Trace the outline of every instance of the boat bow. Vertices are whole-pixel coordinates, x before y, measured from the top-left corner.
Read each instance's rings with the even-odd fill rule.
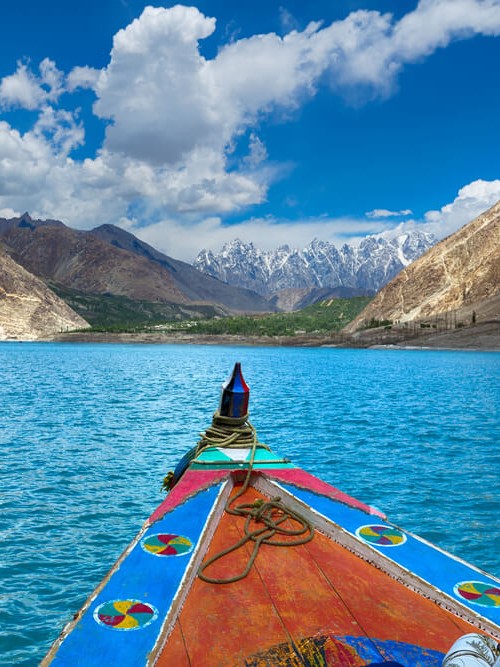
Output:
[[[169,493],[51,649],[42,665],[159,665],[177,667],[296,665],[345,665],[442,666],[447,650],[464,635],[479,632],[495,644],[500,638],[500,581],[390,522],[384,514],[314,477],[259,442],[247,414],[249,390],[237,366],[222,392],[221,403],[208,430],[167,482]]]

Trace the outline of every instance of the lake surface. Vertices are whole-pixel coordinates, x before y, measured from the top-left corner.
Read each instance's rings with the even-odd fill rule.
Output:
[[[140,345],[0,343],[0,665],[37,665],[62,627],[85,600],[163,497],[160,491],[162,479],[209,424],[218,403],[220,388],[236,361],[241,361],[246,379],[251,388],[251,418],[261,440],[302,467],[347,492],[385,511],[391,520],[500,577],[500,419],[500,353]]]

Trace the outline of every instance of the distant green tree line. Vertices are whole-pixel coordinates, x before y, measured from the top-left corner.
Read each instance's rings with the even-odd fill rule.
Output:
[[[172,331],[219,335],[270,336],[291,336],[303,334],[317,334],[324,335],[339,331],[355,317],[370,301],[370,297],[357,297],[349,299],[332,298],[294,312],[224,317],[217,315],[218,309],[210,305],[183,305],[134,300],[127,297],[108,294],[89,294],[55,285],[49,286],[74,310],[90,323],[93,331],[120,332],[143,332],[161,329]]]
[[[189,329],[191,333],[210,334],[223,334],[267,336],[291,336],[303,334],[326,334],[339,331],[353,319],[368,304],[371,299],[367,297],[357,297],[349,299],[329,299],[297,311],[286,313],[218,318],[214,318],[192,322],[188,324],[180,322],[171,328],[180,331]]]

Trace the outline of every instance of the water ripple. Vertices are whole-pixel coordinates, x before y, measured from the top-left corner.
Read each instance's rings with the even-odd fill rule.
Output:
[[[498,403],[500,392],[500,354],[488,353],[397,352],[357,350],[108,345],[0,344],[0,404],[2,408],[0,438],[1,493],[0,498],[0,579],[0,665],[36,666],[62,627],[76,612],[162,497],[160,493],[161,480],[205,428],[218,401],[220,384],[236,360],[240,361],[252,390],[251,417],[261,440],[306,469],[347,492],[384,510],[393,521],[500,576],[499,542],[500,478]]]

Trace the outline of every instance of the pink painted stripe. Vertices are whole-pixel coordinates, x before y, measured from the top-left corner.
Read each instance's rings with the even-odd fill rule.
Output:
[[[229,476],[230,471],[226,470],[187,470],[182,476],[180,480],[168,494],[164,501],[161,503],[151,515],[148,520],[151,523],[163,517],[164,514],[194,495],[201,490],[208,488],[220,482]]]
[[[385,520],[387,519],[386,515],[375,508],[363,503],[352,497],[344,493],[336,488],[299,468],[292,469],[269,469],[265,471],[265,475],[273,479],[287,483],[293,484],[303,489],[310,490],[338,501],[357,509],[359,509],[369,514],[378,516]]]

